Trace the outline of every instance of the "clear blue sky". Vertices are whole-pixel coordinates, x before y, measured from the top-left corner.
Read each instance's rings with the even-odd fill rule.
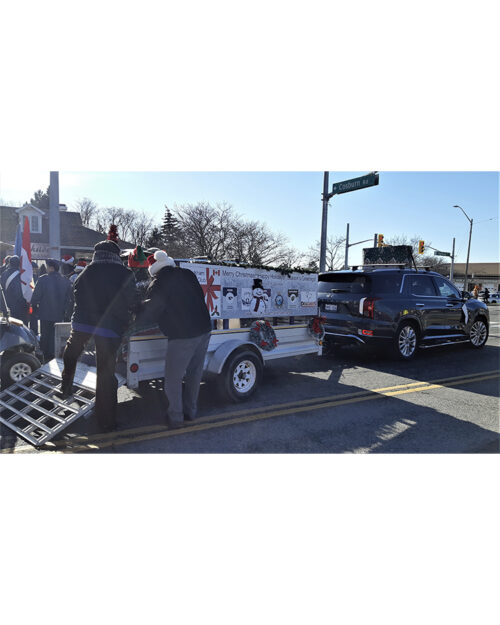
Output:
[[[379,186],[348,193],[333,197],[329,211],[328,234],[333,235],[345,234],[346,222],[350,222],[351,242],[371,238],[375,232],[383,233],[386,239],[399,234],[418,235],[438,249],[451,252],[452,238],[456,237],[457,262],[464,262],[466,257],[469,224],[459,209],[453,208],[454,204],[460,204],[475,221],[471,251],[471,262],[499,261],[499,178],[496,172],[381,172]],[[185,172],[85,173],[60,171],[60,201],[72,209],[76,200],[85,196],[91,198],[100,206],[118,206],[146,211],[161,220],[166,203],[170,208],[177,204],[205,201],[213,203],[227,201],[244,217],[264,221],[274,230],[279,230],[288,236],[291,244],[304,251],[319,238],[321,218],[321,197],[324,172]],[[21,202],[29,199],[35,189],[48,187],[49,172],[17,173],[0,172],[0,200]],[[367,172],[330,172],[330,184],[361,175]],[[350,263],[361,262],[361,246],[350,248]]]

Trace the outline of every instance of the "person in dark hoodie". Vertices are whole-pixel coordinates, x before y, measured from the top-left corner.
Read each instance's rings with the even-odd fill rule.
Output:
[[[40,321],[40,346],[46,362],[54,358],[55,323],[69,320],[73,303],[73,295],[70,282],[59,273],[59,261],[50,258],[47,262],[47,274],[40,276],[34,289],[31,304],[34,316]]]
[[[28,304],[23,295],[20,273],[20,260],[18,255],[12,255],[9,259],[9,264],[7,269],[2,272],[0,281],[11,316],[20,320],[26,325],[28,324],[29,308]],[[0,303],[3,301],[0,297]]]
[[[95,245],[92,261],[80,274],[74,284],[74,296],[75,300],[71,332],[63,354],[64,368],[62,374],[61,395],[68,398],[72,393],[72,387],[77,361],[89,339],[94,336],[96,348],[97,375],[95,413],[102,431],[111,431],[116,427],[117,381],[115,376],[116,354],[123,336],[131,319],[131,313],[136,311],[139,303],[133,273],[120,261],[120,248],[114,241],[106,240]]]
[[[146,322],[157,322],[163,334],[168,337],[165,371],[165,392],[168,402],[167,424],[173,428],[180,426],[184,420],[191,421],[196,418],[198,396],[205,358],[211,333],[211,320],[205,301],[203,291],[194,273],[187,269],[176,267],[173,259],[161,250],[154,253],[154,261],[148,269],[153,279],[147,290],[141,313],[141,319]]]

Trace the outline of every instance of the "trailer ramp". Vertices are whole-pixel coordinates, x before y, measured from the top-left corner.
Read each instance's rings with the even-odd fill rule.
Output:
[[[78,419],[88,414],[95,405],[96,369],[78,362],[73,385],[75,394],[63,400],[58,393],[62,378],[63,362],[59,359],[53,359],[17,383],[0,392],[0,422],[33,445],[39,447],[49,441]],[[116,374],[119,387],[125,383],[125,379]]]

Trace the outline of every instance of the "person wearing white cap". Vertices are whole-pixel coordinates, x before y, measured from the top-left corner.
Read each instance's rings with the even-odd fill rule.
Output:
[[[147,290],[141,316],[148,322],[157,322],[162,332],[168,339],[165,368],[165,380],[164,389],[168,401],[167,424],[174,428],[182,425],[183,421],[192,421],[196,416],[199,391],[205,357],[209,342],[211,330],[211,321],[205,302],[203,291],[194,273],[186,269],[177,267],[174,260],[161,250],[155,252],[154,256],[147,259],[150,264],[149,271],[153,279]]]

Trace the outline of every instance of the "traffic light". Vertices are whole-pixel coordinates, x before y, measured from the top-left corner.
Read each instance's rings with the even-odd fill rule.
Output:
[[[378,234],[377,245],[377,247],[383,247],[384,245],[384,235],[382,234]]]
[[[424,254],[425,244],[423,240],[419,240],[418,249],[418,254]]]

